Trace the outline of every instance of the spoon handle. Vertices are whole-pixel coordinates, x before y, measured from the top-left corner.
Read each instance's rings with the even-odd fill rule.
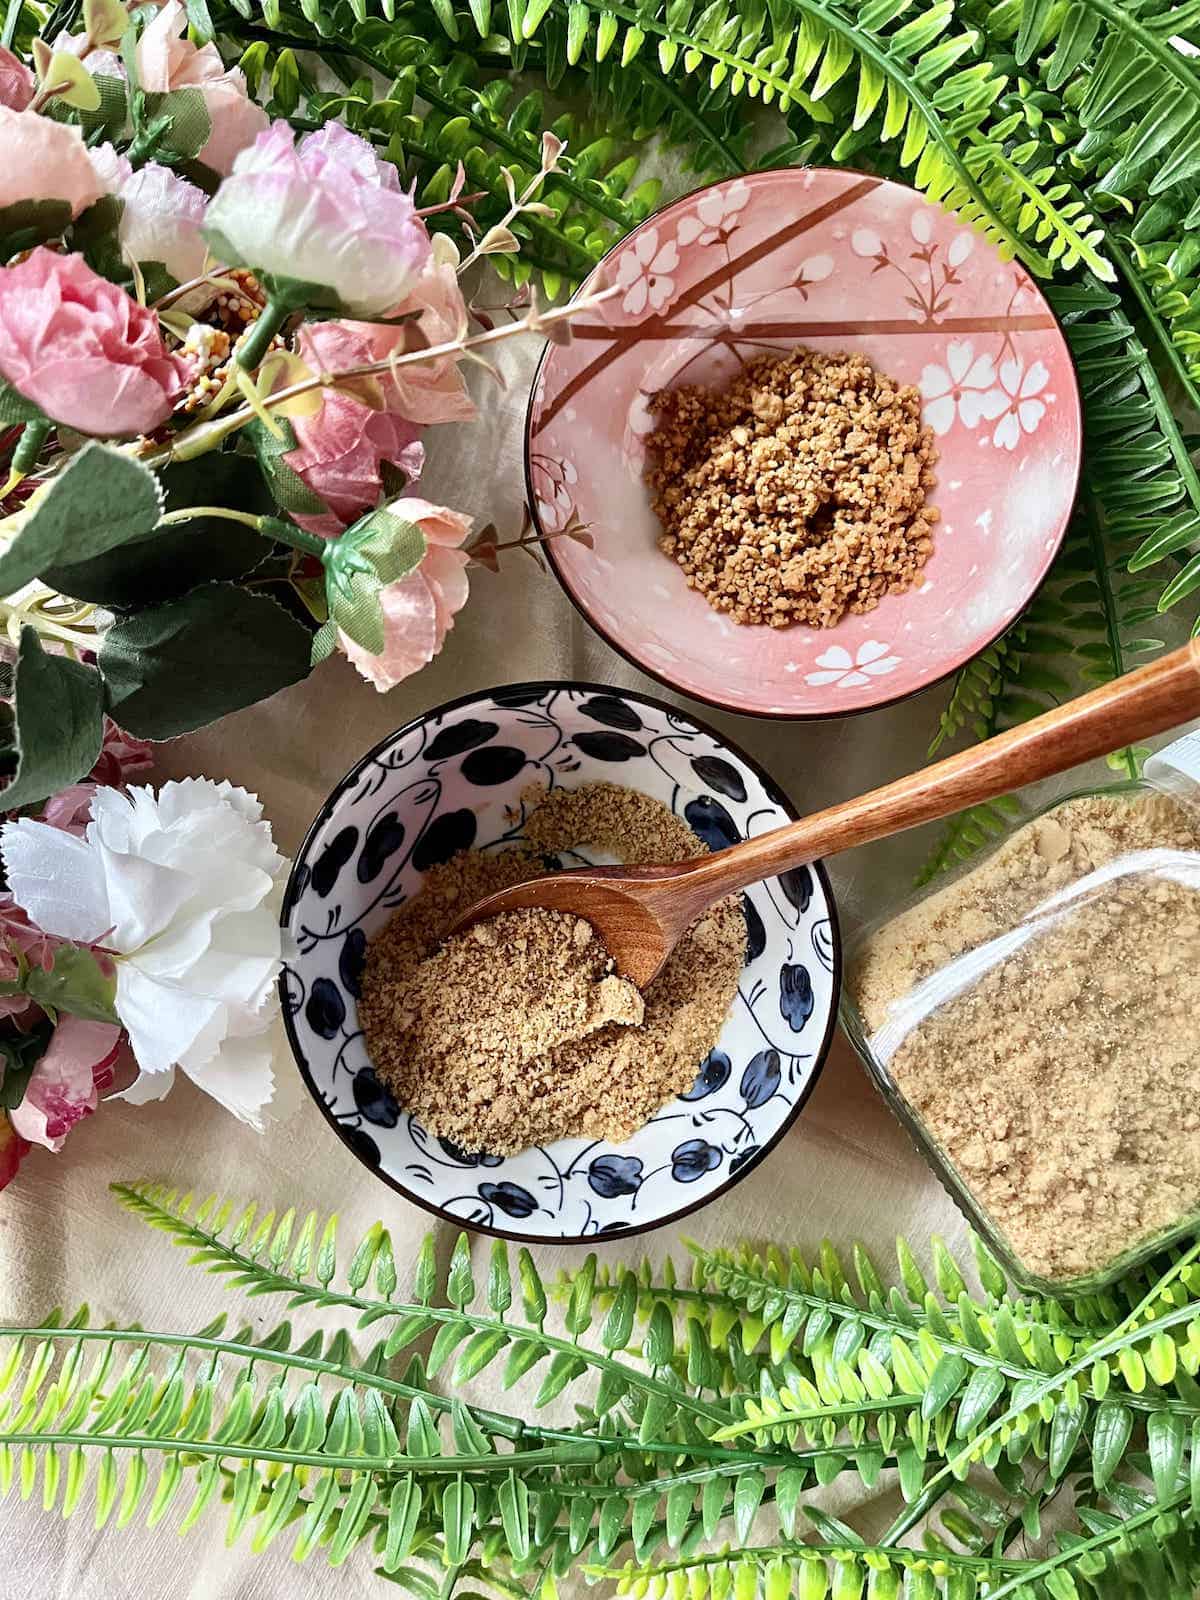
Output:
[[[722,895],[818,858],[859,846],[949,815],[1166,730],[1200,714],[1200,641],[1200,637],[1154,662],[997,736],[915,773],[703,859],[685,876],[690,890],[706,903]]]

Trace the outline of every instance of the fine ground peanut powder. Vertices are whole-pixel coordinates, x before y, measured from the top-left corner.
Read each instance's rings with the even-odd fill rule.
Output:
[[[567,1136],[626,1139],[668,1100],[691,1086],[734,1001],[745,954],[746,922],[736,897],[719,903],[693,925],[644,996],[614,973],[610,959],[586,923],[562,913],[535,911],[505,914],[451,939],[444,937],[460,911],[481,897],[550,869],[543,859],[591,845],[638,865],[692,858],[707,848],[683,821],[657,800],[613,784],[593,783],[575,790],[531,791],[524,847],[492,854],[469,850],[428,871],[419,894],[402,906],[368,948],[359,1013],[371,1059],[402,1107],[416,1114],[426,1129],[472,1152],[505,1155]]]
[[[1196,1019],[1200,1009],[1200,893],[1159,873],[1119,876],[1074,903],[1067,916],[991,967],[909,1032],[889,1063],[897,1085],[1028,1270],[1053,1282],[1107,1268],[1123,1252],[1200,1209],[1200,1063]],[[894,1003],[964,952],[1008,931],[1052,896],[1107,863],[1138,850],[1200,851],[1200,817],[1166,795],[1077,797],[1020,830],[980,867],[887,924],[867,941],[850,976],[850,987],[869,1034],[883,1026]]]
[[[800,347],[789,355],[757,357],[722,391],[688,385],[659,393],[650,404],[658,421],[650,437],[647,476],[663,531],[658,543],[714,608],[745,624],[833,626],[846,614],[872,611],[884,595],[911,587],[930,555],[937,509],[925,503],[937,457],[931,428],[922,424],[920,392],[881,373],[861,354],[823,354]]]

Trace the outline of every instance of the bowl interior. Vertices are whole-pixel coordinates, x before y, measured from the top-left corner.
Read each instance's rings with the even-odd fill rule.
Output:
[[[463,848],[503,848],[521,835],[526,790],[606,780],[643,790],[667,803],[715,847],[779,826],[793,815],[785,799],[746,758],[672,707],[594,686],[533,685],[468,698],[409,725],[369,754],[331,795],[304,843],[289,884],[283,917],[297,944],[282,981],[286,1025],[303,1077],[333,1126],[367,1166],[409,1198],[449,1218],[513,1238],[576,1239],[655,1226],[710,1200],[761,1159],[795,1118],[825,1057],[836,1015],[841,953],[827,879],[819,866],[756,886],[747,893],[748,949],[737,1000],[694,1086],[624,1144],[569,1139],[507,1158],[473,1156],[428,1133],[397,1105],[370,1065],[355,1006],[367,941],[419,886],[424,870]]]
[[[735,178],[680,200],[640,226],[609,254],[593,281],[619,284],[622,293],[574,323],[571,344],[549,347],[536,382],[528,416],[527,467],[531,503],[543,533],[556,533],[574,517],[589,527],[594,547],[563,537],[550,541],[551,560],[568,593],[607,640],[645,670],[696,697],[736,711],[783,716],[832,716],[899,699],[955,669],[995,638],[1029,600],[1058,549],[1073,502],[1082,446],[1078,391],[1067,345],[1046,302],[1019,265],[1002,261],[993,246],[910,188],[848,171],[789,169]],[[830,629],[743,627],[714,612],[656,545],[659,529],[643,479],[650,395],[677,382],[721,382],[762,351],[796,346],[859,351],[895,379],[920,386],[940,453],[933,501],[941,512],[934,550],[918,586]]]

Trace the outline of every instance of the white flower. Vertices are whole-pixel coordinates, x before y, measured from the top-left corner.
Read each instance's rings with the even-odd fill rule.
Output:
[[[910,219],[910,230],[914,239],[920,244],[929,244],[933,236],[933,215],[931,209],[927,207],[921,207],[913,213]]]
[[[964,263],[974,250],[975,239],[972,233],[963,230],[956,235],[949,248],[947,256],[950,266],[956,268]]]
[[[739,178],[725,187],[707,191],[698,202],[695,213],[685,216],[677,226],[677,239],[679,244],[686,245],[697,242],[703,246],[711,245],[731,231],[733,223],[750,200],[750,187],[744,180]]]
[[[644,314],[648,306],[656,312],[662,312],[674,293],[674,283],[670,275],[679,264],[679,253],[675,240],[669,240],[660,247],[658,229],[650,228],[638,236],[620,258],[617,271],[617,284],[626,291],[622,301],[622,309],[628,314],[636,317]]]
[[[853,231],[851,238],[851,247],[854,253],[862,257],[878,257],[884,254],[884,248],[879,235],[871,229],[863,228],[858,228]]]
[[[278,916],[287,862],[276,849],[257,798],[227,782],[189,779],[165,784],[157,796],[149,787],[98,788],[84,838],[23,818],[0,829],[0,848],[14,900],[41,930],[68,940],[100,945],[113,956],[116,972],[115,1006],[141,1074],[124,1096],[135,1104],[161,1097],[170,1089],[176,1065],[236,1116],[256,1126],[273,1090],[271,1030],[279,1007],[274,988],[284,954]]]
[[[1048,369],[1040,360],[1025,368],[1014,358],[1001,364],[1000,377],[1001,390],[996,391],[996,409],[985,414],[991,417],[1001,417],[991,437],[994,447],[1014,451],[1023,433],[1031,434],[1035,432],[1046,410],[1046,403],[1036,397],[1044,388],[1049,379]]]
[[[800,266],[795,285],[801,292],[802,296],[807,300],[807,287],[830,277],[834,269],[833,257],[824,253],[804,259]]]
[[[986,353],[976,356],[971,341],[952,341],[947,346],[945,367],[932,363],[923,368],[919,385],[924,400],[923,417],[939,436],[947,433],[958,415],[967,428],[975,428],[982,417],[992,418],[999,415],[1006,403],[999,391],[991,389],[996,376],[992,357]]]
[[[119,239],[126,256],[138,262],[160,262],[179,284],[189,281],[203,272],[208,250],[200,231],[207,203],[204,192],[166,167],[150,161],[124,178],[117,193],[124,204],[119,227]]]
[[[888,655],[888,645],[870,639],[859,647],[854,657],[842,646],[832,646],[816,658],[816,667],[823,669],[806,674],[805,682],[814,686],[836,684],[842,687],[858,687],[869,683],[871,678],[889,673],[899,665],[901,657]]]

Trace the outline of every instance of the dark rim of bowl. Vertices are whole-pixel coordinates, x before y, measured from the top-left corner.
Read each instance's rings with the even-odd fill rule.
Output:
[[[720,1198],[759,1167],[795,1125],[825,1067],[838,1024],[843,974],[842,935],[831,884],[822,861],[810,863],[821,885],[828,907],[833,956],[831,1005],[826,1027],[805,1087],[774,1134],[723,1184],[696,1200],[658,1219],[609,1234],[575,1235],[531,1234],[469,1221],[420,1196],[361,1156],[325,1103],[314,1082],[288,1010],[284,976],[278,980],[282,1016],[289,1045],[308,1092],[341,1141],[370,1173],[409,1201],[443,1221],[460,1228],[517,1243],[556,1245],[613,1244],[679,1221]],[[550,679],[500,685],[467,693],[415,717],[379,741],[359,759],[331,791],[307,829],[288,876],[279,919],[286,930],[297,891],[300,870],[319,830],[332,817],[339,799],[374,758],[419,725],[497,695],[523,693],[536,695],[553,691],[615,696],[685,720],[718,742],[757,776],[769,798],[794,822],[800,814],[787,794],[757,761],[732,740],[690,712],[641,692],[586,681]]]
[[[1056,323],[1066,352],[1081,429],[1080,447],[1075,460],[1070,503],[1044,573],[1007,620],[987,640],[969,650],[938,675],[905,692],[870,704],[829,712],[770,711],[729,703],[686,687],[637,656],[599,624],[565,578],[555,553],[556,537],[547,536],[539,518],[532,480],[531,444],[535,396],[553,345],[548,340],[534,370],[526,406],[523,447],[526,506],[552,573],[579,616],[622,659],[663,686],[702,704],[726,713],[769,721],[807,723],[855,717],[898,706],[953,677],[962,667],[996,643],[1028,609],[1048,581],[1072,520],[1079,491],[1083,458],[1083,401],[1075,358],[1059,318],[1032,277],[1030,281]],[[799,172],[828,172],[856,174],[906,189],[922,203],[939,205],[912,186],[854,167],[823,168],[776,167],[728,177],[696,186],[651,214],[607,250],[572,298],[579,298],[587,282],[595,276],[610,258],[648,225],[705,192],[736,181],[738,176],[790,177]]]

